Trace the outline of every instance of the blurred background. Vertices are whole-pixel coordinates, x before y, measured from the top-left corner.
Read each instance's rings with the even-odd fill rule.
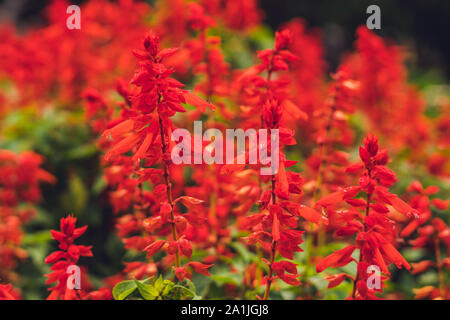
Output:
[[[32,102],[19,111],[15,110],[2,119],[0,133],[0,148],[18,151],[32,150],[46,157],[44,168],[57,177],[56,185],[43,185],[43,201],[39,204],[38,215],[27,225],[23,245],[30,256],[18,266],[17,272],[20,276],[20,287],[26,299],[45,298],[47,290],[43,274],[48,273],[48,266],[43,263],[44,258],[56,246],[47,230],[58,228],[59,217],[71,212],[76,214],[80,225],[89,225],[87,234],[80,240],[80,244],[93,245],[94,259],[83,259],[82,264],[88,266],[91,279],[95,287],[100,287],[102,279],[123,271],[122,261],[145,260],[144,254],[137,254],[125,250],[123,244],[114,231],[114,220],[100,166],[101,153],[95,143],[97,136],[93,134],[84,117],[84,106],[81,99],[74,99],[69,106],[64,100],[55,102],[57,108],[47,108],[44,112],[36,111],[42,102]],[[254,51],[272,46],[273,31],[295,17],[305,18],[309,31],[320,35],[324,47],[328,73],[335,71],[345,53],[353,50],[356,27],[367,22],[367,6],[375,4],[381,8],[381,30],[373,30],[379,35],[407,48],[408,54],[406,60],[409,80],[421,89],[440,85],[438,89],[442,91],[448,90],[450,75],[450,43],[447,38],[450,27],[450,0],[412,0],[408,1],[392,0],[377,1],[355,0],[338,1],[260,0],[260,5],[264,13],[263,23],[267,25],[257,30],[236,46],[231,35],[224,43],[224,52],[237,70],[251,65]],[[0,0],[0,25],[11,22],[21,34],[33,28],[46,26],[44,8],[51,2],[40,0]],[[408,298],[416,283],[410,274],[403,273],[393,275],[403,280],[395,283]],[[406,190],[406,182],[412,179],[410,171],[406,167],[400,174],[409,178],[397,184],[399,189]],[[0,81],[0,95],[3,90],[14,97],[14,87],[9,83]],[[438,179],[424,174],[421,180],[426,185],[441,183]],[[420,260],[427,254],[411,250],[409,258]],[[434,116],[435,106],[427,101],[427,115]],[[129,53],[133,47],[125,48],[115,45],[131,57]],[[424,284],[433,283],[435,278],[424,278]],[[66,68],[73,62],[69,59],[61,65]],[[442,197],[450,191],[443,186]],[[81,4],[86,1],[70,1],[74,4]],[[346,298],[338,293],[335,298]],[[146,1],[153,6],[156,1]],[[78,49],[68,46],[68,51]],[[424,92],[436,93],[435,89]],[[72,53],[76,59],[77,53]]]
[[[351,49],[354,40],[354,32],[357,26],[365,23],[368,16],[366,10],[368,6],[374,4],[379,6],[381,10],[381,30],[374,31],[381,36],[392,38],[396,43],[407,46],[414,55],[409,58],[410,66],[415,66],[427,71],[429,76],[450,79],[450,43],[448,39],[448,33],[450,29],[450,1],[444,0],[412,0],[408,1],[396,0],[354,0],[336,1],[332,0],[312,1],[290,0],[260,0],[260,5],[265,13],[264,21],[274,29],[295,17],[302,17],[306,19],[310,27],[319,27],[322,32],[323,41],[326,52],[326,58],[331,70],[335,69],[339,62],[341,53]],[[44,24],[42,10],[50,2],[45,0],[0,0],[0,23],[4,21],[12,21],[19,29],[26,29],[31,26]],[[77,5],[86,2],[79,0],[70,2]],[[416,74],[412,69],[412,77]],[[151,4],[156,1],[146,1]]]

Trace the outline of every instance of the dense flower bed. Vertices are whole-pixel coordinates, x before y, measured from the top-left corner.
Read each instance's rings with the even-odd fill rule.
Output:
[[[309,28],[305,20],[295,18],[273,33],[261,23],[264,15],[256,0],[159,1],[152,7],[141,1],[89,1],[81,6],[82,29],[69,31],[66,24],[68,2],[55,0],[46,9],[47,24],[21,33],[4,24],[0,31],[0,299],[40,298],[57,299],[415,299],[450,299],[450,237],[448,199],[450,192],[450,108],[448,96],[435,90],[431,101],[426,100],[422,89],[409,82],[405,65],[406,49],[387,41],[361,25],[356,31],[354,50],[346,54],[335,72],[330,73],[325,61],[320,31]],[[219,150],[212,152],[208,142],[195,135],[193,121],[202,121],[203,130],[216,129],[225,136],[226,129],[265,129],[271,133],[262,140],[269,151],[275,130],[279,133],[278,168],[269,175],[261,174],[262,163],[195,162],[196,152],[213,158]],[[174,164],[171,156],[176,145],[195,152],[188,156],[191,164]],[[171,136],[178,127],[189,130],[193,141],[200,138],[200,150],[186,141]],[[248,160],[252,149],[238,156]],[[73,274],[67,271],[70,266],[78,267]]]

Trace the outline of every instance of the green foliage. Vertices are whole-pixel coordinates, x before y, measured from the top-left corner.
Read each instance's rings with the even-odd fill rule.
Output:
[[[196,294],[196,289],[194,283],[186,278],[182,284],[177,284],[169,280],[164,280],[161,274],[157,279],[153,278],[149,278],[142,280],[126,280],[119,283],[114,287],[112,292],[115,300],[178,300],[182,299],[195,300],[201,299],[201,297]]]

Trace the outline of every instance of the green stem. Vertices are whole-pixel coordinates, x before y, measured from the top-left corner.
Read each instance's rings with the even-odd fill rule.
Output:
[[[175,223],[175,219],[173,211],[173,205],[172,185],[169,178],[169,169],[164,159],[164,155],[166,152],[167,147],[165,142],[164,133],[164,129],[162,120],[159,115],[159,123],[161,140],[162,144],[163,162],[163,168],[164,172],[163,176],[167,189],[167,194],[168,202],[171,207],[170,217],[171,217],[170,225],[171,223],[172,235],[173,241],[178,241],[178,237]],[[178,249],[175,254],[175,266],[176,268],[180,267],[180,257]]]

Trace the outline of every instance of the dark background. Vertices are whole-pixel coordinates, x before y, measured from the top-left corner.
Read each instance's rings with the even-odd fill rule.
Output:
[[[322,30],[322,34],[326,50],[326,55],[331,71],[339,64],[340,54],[352,48],[356,26],[365,23],[368,16],[365,9],[372,4],[377,4],[381,9],[381,30],[376,31],[379,35],[391,38],[396,42],[408,47],[413,54],[409,60],[423,72],[433,69],[441,78],[450,79],[450,42],[447,35],[450,29],[450,1],[446,0],[376,0],[347,0],[343,1],[327,0],[304,1],[300,0],[259,0],[265,14],[265,22],[275,29],[285,22],[295,17],[304,17],[311,27],[318,27]],[[49,1],[43,0],[0,0],[0,22],[6,20],[14,21],[19,28],[25,29],[30,25],[43,23],[41,11]],[[79,0],[71,3],[78,4],[85,2]]]
[[[311,26],[319,26],[322,30],[327,52],[327,59],[332,67],[336,67],[340,55],[336,53],[351,49],[354,39],[354,34],[358,25],[365,24],[369,15],[365,13],[368,6],[374,4],[379,6],[381,10],[381,30],[376,30],[376,33],[382,36],[391,38],[395,41],[407,46],[418,56],[413,58],[421,70],[438,69],[448,80],[450,75],[450,44],[448,34],[450,30],[450,1],[432,0],[386,0],[382,1],[366,0],[347,0],[343,1],[329,0],[301,1],[289,0],[260,0],[266,14],[266,22],[274,27],[296,16],[304,17]]]

